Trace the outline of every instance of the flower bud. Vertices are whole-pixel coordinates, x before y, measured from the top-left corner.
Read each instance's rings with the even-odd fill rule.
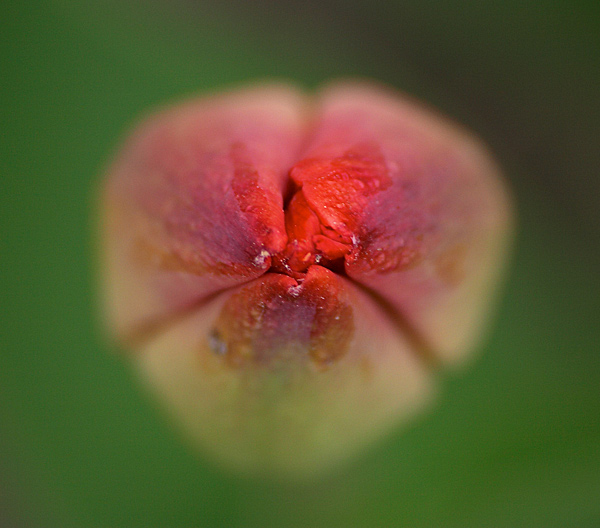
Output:
[[[435,367],[459,363],[472,351],[487,318],[491,297],[505,257],[511,214],[509,200],[498,170],[485,148],[465,131],[398,94],[360,82],[330,85],[311,98],[286,85],[266,85],[191,102],[169,109],[145,121],[129,141],[107,175],[101,196],[104,294],[107,324],[128,349],[146,381],[183,425],[193,443],[229,466],[245,471],[278,474],[312,474],[344,460],[388,428],[407,419],[426,404],[432,392]]]

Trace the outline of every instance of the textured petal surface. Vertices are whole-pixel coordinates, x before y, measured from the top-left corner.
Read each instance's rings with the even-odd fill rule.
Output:
[[[394,423],[413,414],[427,402],[431,389],[430,376],[401,333],[370,298],[345,279],[316,265],[300,287],[286,275],[268,274],[231,292],[224,293],[199,310],[179,321],[142,348],[136,359],[151,389],[158,392],[166,406],[186,425],[191,441],[202,445],[228,466],[246,471],[296,475],[318,473],[339,462]],[[242,326],[235,338],[229,339],[221,318],[233,307],[238,317],[225,322],[225,326]],[[327,339],[336,340],[339,357],[323,358],[318,353],[332,351]],[[239,357],[244,344],[248,345],[246,357]],[[223,333],[215,336],[215,327]]]
[[[168,110],[142,125],[139,132],[131,139],[113,168],[104,193],[106,291],[109,317],[122,336],[134,337],[172,313],[200,302],[218,290],[245,282],[264,273],[270,266],[270,255],[279,252],[286,244],[282,195],[287,184],[289,167],[295,161],[304,133],[305,100],[295,90],[282,86],[268,86],[211,98]]]
[[[411,101],[370,85],[342,84],[329,87],[322,94],[311,139],[296,170],[306,173],[305,165],[334,160],[349,160],[350,169],[330,168],[334,176],[312,185],[308,197],[322,221],[345,237],[352,237],[353,250],[346,258],[346,272],[350,277],[384,298],[431,353],[447,361],[455,361],[470,351],[487,315],[490,293],[502,266],[510,225],[509,201],[498,170],[482,146],[465,132]]]

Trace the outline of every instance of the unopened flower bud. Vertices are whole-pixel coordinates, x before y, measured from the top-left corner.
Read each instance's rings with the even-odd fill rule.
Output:
[[[462,129],[400,95],[361,82],[330,85],[315,96],[307,96],[288,86],[268,85],[191,102],[166,110],[143,123],[108,172],[101,197],[105,307],[110,329],[131,352],[146,381],[182,423],[194,443],[229,466],[248,471],[281,474],[310,474],[339,462],[395,424],[405,421],[426,404],[432,391],[435,369],[459,362],[471,352],[487,318],[492,293],[504,261],[510,226],[510,204],[498,169],[482,145]]]

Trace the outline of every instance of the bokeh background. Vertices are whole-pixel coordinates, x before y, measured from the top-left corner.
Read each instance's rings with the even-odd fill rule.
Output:
[[[600,7],[597,1],[547,0],[489,2],[478,0],[348,0],[261,1],[221,0],[98,0],[0,3],[0,526],[5,527],[377,527],[599,527],[600,523]],[[139,387],[126,362],[112,352],[96,326],[92,239],[94,187],[104,166],[133,120],[148,108],[186,96],[265,77],[290,78],[309,88],[336,76],[367,76],[386,82],[432,103],[484,136],[502,162],[515,192],[520,219],[513,262],[492,331],[472,366],[460,373],[440,374],[441,398],[433,410],[410,426],[389,436],[344,470],[311,484],[287,484],[247,479],[224,473],[188,450]]]

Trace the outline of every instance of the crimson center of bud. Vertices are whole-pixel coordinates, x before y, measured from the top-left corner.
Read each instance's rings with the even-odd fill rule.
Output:
[[[285,223],[288,239],[285,249],[272,258],[272,270],[302,280],[311,266],[317,264],[332,269],[337,269],[342,261],[355,250],[360,238],[360,220],[366,209],[368,197],[389,187],[391,183],[384,161],[378,149],[372,145],[359,145],[345,152],[342,156],[334,158],[311,158],[303,160],[294,166],[289,174],[296,189],[285,211]]]

